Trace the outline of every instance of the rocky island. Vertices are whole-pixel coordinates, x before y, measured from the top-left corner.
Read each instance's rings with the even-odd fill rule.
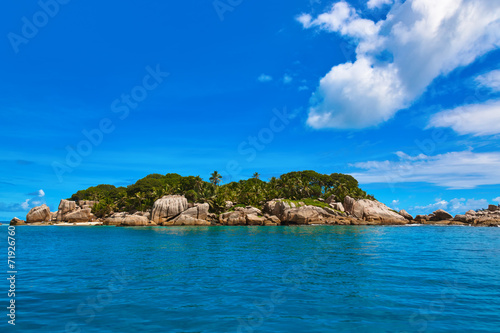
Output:
[[[490,205],[487,210],[469,211],[464,215],[453,216],[441,209],[427,215],[412,216],[403,210],[396,212],[359,188],[356,180],[348,175],[339,174],[323,175],[310,170],[286,174],[266,182],[260,180],[258,173],[251,179],[219,186],[221,178],[217,172],[213,173],[209,183],[205,182],[199,177],[184,177],[175,174],[159,175],[150,175],[125,188],[117,188],[111,185],[101,185],[77,192],[69,199],[61,200],[57,211],[52,212],[46,204],[31,209],[28,213],[25,221],[15,218],[10,221],[11,225],[97,225],[120,226],[247,226],[308,225],[399,225],[414,224],[480,226],[500,226],[500,206]]]

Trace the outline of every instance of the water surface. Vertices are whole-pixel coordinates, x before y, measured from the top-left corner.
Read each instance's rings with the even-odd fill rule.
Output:
[[[17,323],[14,330],[7,323],[6,310],[2,310],[0,331],[37,332],[423,332],[500,332],[500,228],[440,227],[432,226],[416,227],[322,226],[294,227],[178,227],[136,228],[100,227],[17,227]],[[8,305],[6,281],[2,278],[0,304]],[[7,226],[0,228],[3,249],[7,248]],[[6,250],[2,250],[2,262],[6,262]]]

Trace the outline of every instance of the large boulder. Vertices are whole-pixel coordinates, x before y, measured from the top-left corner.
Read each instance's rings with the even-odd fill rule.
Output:
[[[62,199],[64,200],[61,200],[59,205],[57,214],[56,221],[60,222],[63,221],[68,221],[67,219],[67,215],[72,212],[73,212],[77,209],[77,205],[75,201],[66,200]]]
[[[249,214],[247,215],[246,216],[246,221],[247,225],[264,225],[266,218],[255,214]]]
[[[169,195],[157,200],[156,200],[153,206],[152,215],[152,221],[158,224],[161,224],[170,220],[177,216],[181,213],[188,209],[188,204],[187,200],[184,196],[176,195]]]
[[[363,219],[369,222],[383,224],[405,224],[409,221],[402,216],[396,212],[392,210],[384,204],[380,202],[366,199],[356,200],[346,195],[344,202],[344,207],[346,211],[352,216],[359,219]]]
[[[240,210],[236,211],[224,213],[219,216],[219,222],[224,225],[246,225],[246,215],[244,211]]]
[[[196,203],[193,207],[189,208],[173,219],[162,223],[162,225],[210,225],[211,223],[207,221],[208,217],[209,206],[207,202],[202,204]]]
[[[50,222],[51,220],[51,215],[50,208],[45,204],[43,204],[43,205],[32,208],[28,213],[26,217],[26,222],[29,223],[46,222]]]
[[[207,220],[209,212],[209,204],[207,203],[195,203],[193,207],[183,212],[182,215],[189,215],[193,217],[194,218],[202,220]]]
[[[136,212],[132,215],[136,215],[146,217],[149,221],[151,217],[151,213],[148,211],[144,212],[140,211]]]
[[[416,215],[415,218],[416,221],[421,222],[428,221],[430,220],[430,216],[428,215]]]
[[[122,219],[121,225],[124,226],[146,226],[151,225],[148,217],[137,215],[127,215],[126,217]]]
[[[471,215],[470,214],[466,214],[464,215],[456,215],[454,219],[452,220],[465,223],[469,223],[469,224],[473,223],[475,218]]]
[[[488,210],[492,212],[498,211],[499,209],[500,208],[496,205],[489,205]]]
[[[124,211],[119,213],[115,213],[109,217],[104,220],[103,224],[106,225],[129,226],[149,226],[156,225],[155,223],[151,223],[148,217],[137,214],[130,215]]]
[[[79,209],[65,215],[65,216],[64,220],[71,223],[80,222],[90,222],[94,220],[95,216],[91,213],[91,209],[89,208],[85,208],[87,209]]]
[[[282,199],[275,199],[265,203],[263,210],[266,214],[277,216],[281,221],[285,221],[286,215],[286,211],[293,208],[297,208],[297,206],[305,206],[301,203],[296,205],[295,203],[290,201],[286,201]]]
[[[263,210],[266,214],[277,217],[282,223],[297,224],[318,224],[335,222],[337,216],[342,214],[331,208],[323,208],[315,206],[308,206],[301,202],[296,203],[289,201],[280,199],[276,199],[266,203]]]
[[[449,220],[453,219],[453,216],[447,212],[442,209],[440,209],[433,212],[433,216],[434,215],[431,219],[433,221],[438,221]]]
[[[319,207],[307,206],[303,207],[291,208],[286,210],[285,215],[282,220],[283,221],[293,224],[305,224],[320,223],[324,223],[323,214],[315,208]]]
[[[325,201],[326,203],[331,204],[336,202],[336,196],[334,195],[330,195]]]
[[[399,213],[402,216],[406,219],[410,221],[414,220],[413,219],[412,215],[411,215],[403,209],[404,210],[400,210]]]
[[[180,214],[180,215],[173,219],[167,222],[162,223],[163,226],[207,226],[212,224],[209,221],[201,219],[198,219],[192,216],[188,215]]]
[[[15,226],[20,225],[24,225],[26,224],[25,221],[20,219],[16,217],[15,217],[10,221],[10,225]]]
[[[81,201],[78,201],[78,206],[83,209],[86,208],[91,208],[91,209],[99,202],[97,201],[83,200],[79,200]]]
[[[264,225],[269,226],[276,226],[281,224],[281,223],[280,219],[276,216],[272,215],[272,216],[267,215],[266,218],[265,222],[264,220]]]
[[[334,203],[330,203],[329,206],[334,209],[338,211],[345,212],[345,210],[343,204],[339,202],[332,202]]]

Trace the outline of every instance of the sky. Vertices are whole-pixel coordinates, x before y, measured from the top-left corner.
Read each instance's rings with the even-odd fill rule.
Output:
[[[127,185],[151,173],[199,175],[206,180],[215,169],[223,174],[225,182],[248,178],[257,171],[264,180],[290,171],[311,170],[327,174],[338,172],[354,175],[363,189],[394,209],[404,209],[411,213],[430,213],[440,207],[455,214],[500,203],[500,2],[496,0],[378,0],[360,1],[293,0],[281,1],[243,0],[127,1],[28,0],[7,2],[0,14],[0,218],[7,221],[16,216],[24,218],[30,208],[45,203],[55,212],[60,199],[69,197],[78,190],[99,184]]]

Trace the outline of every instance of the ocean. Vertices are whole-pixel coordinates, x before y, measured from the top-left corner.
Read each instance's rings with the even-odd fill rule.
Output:
[[[343,226],[261,227],[155,227],[149,228],[36,226],[30,227],[20,226],[15,228],[15,326],[8,323],[10,281],[3,277],[0,287],[1,332],[322,332],[500,332],[500,228],[490,228],[422,226]],[[2,272],[7,277],[8,226],[0,227],[2,247]]]

